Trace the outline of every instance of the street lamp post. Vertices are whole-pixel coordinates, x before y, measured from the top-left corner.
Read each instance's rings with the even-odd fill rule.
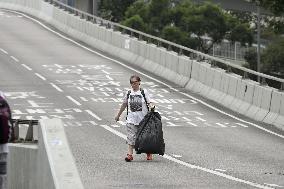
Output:
[[[257,72],[260,72],[260,6],[258,2],[257,5]],[[258,75],[258,82],[260,82],[260,78]]]

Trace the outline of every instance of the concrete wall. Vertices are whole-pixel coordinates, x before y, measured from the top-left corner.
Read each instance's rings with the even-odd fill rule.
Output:
[[[50,120],[41,120],[39,125],[38,134],[38,144],[9,144],[8,171],[8,188],[11,189],[66,189],[83,189],[83,187],[72,155],[66,138],[62,121],[58,119],[54,119]]]
[[[262,86],[252,81],[243,79],[239,76],[231,73],[227,73],[219,68],[215,68],[204,62],[198,62],[189,58],[190,57],[180,56],[176,53],[145,42],[105,27],[92,23],[66,12],[43,1],[37,0],[1,0],[0,6],[25,12],[31,14],[48,22],[61,31],[76,39],[88,44],[94,48],[102,51],[148,71],[189,90],[198,93],[203,96],[219,103],[239,113],[247,116],[253,119],[275,125],[279,128],[284,130],[284,95],[277,90],[266,86]]]

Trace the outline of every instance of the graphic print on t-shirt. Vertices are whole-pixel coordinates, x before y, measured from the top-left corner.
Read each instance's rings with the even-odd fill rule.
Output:
[[[129,101],[130,105],[130,108],[131,112],[143,111],[142,110],[142,96],[140,95],[130,95]]]

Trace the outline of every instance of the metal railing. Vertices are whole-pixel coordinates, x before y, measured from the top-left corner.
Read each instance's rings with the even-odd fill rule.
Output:
[[[12,119],[13,127],[13,132],[12,141],[13,143],[26,142],[36,142],[38,141],[34,139],[33,127],[38,125],[38,120],[28,120],[16,119]],[[20,135],[20,125],[28,125],[28,127],[25,138],[21,138]]]
[[[144,40],[150,43],[155,44],[159,47],[164,47],[170,50],[176,51],[180,55],[184,55],[188,56],[193,59],[201,60],[205,60],[213,66],[220,66],[225,68],[227,72],[235,72],[241,75],[245,79],[249,78],[249,74],[260,79],[258,79],[261,85],[267,85],[266,80],[271,80],[279,83],[279,90],[282,91],[284,90],[284,79],[279,78],[265,74],[257,72],[253,70],[237,65],[225,60],[200,52],[166,40],[158,37],[153,36],[131,28],[122,25],[90,14],[67,5],[57,0],[43,0],[50,3],[58,7],[76,15],[83,19],[85,19],[92,22],[111,29],[121,31],[122,33],[130,35],[132,37],[136,37],[140,40]]]

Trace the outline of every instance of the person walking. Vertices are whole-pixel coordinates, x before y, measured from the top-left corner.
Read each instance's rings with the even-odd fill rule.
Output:
[[[7,168],[8,148],[8,142],[10,138],[11,140],[12,129],[12,120],[11,111],[7,101],[6,100],[3,92],[0,91],[0,139],[0,189],[7,189]]]
[[[117,114],[115,117],[115,121],[119,121],[121,115],[126,108],[127,110],[126,124],[127,134],[127,139],[126,143],[128,144],[128,152],[126,158],[125,156],[125,161],[130,163],[133,159],[133,151],[134,147],[139,124],[146,114],[147,114],[148,110],[154,108],[154,106],[147,90],[145,89],[140,88],[140,86],[141,80],[139,76],[135,75],[134,75],[129,78],[131,79],[130,80],[131,90],[127,91],[124,96],[123,101]],[[147,154],[147,160],[151,160],[153,159],[152,154]]]

